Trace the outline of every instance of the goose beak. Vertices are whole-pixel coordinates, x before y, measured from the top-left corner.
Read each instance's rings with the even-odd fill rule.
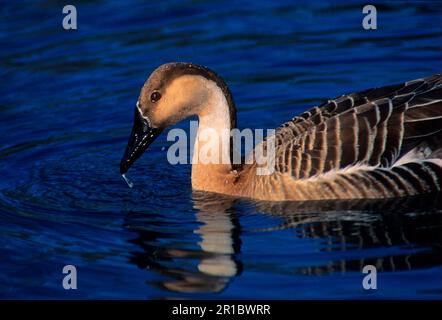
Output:
[[[141,156],[148,147],[160,134],[162,130],[156,128],[152,128],[146,119],[142,117],[138,109],[135,107],[134,121],[132,130],[122,159],[120,163],[120,173],[125,174],[136,160]]]

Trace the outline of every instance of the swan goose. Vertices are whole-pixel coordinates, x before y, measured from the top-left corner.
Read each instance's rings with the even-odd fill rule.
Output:
[[[228,162],[202,163],[192,160],[192,189],[271,201],[293,200],[297,201],[337,199],[390,198],[409,196],[441,191],[442,155],[442,77],[440,73],[425,78],[344,95],[328,101],[307,111],[287,122],[277,129],[272,137],[262,141],[262,147],[266,150],[271,140],[274,147],[274,172],[267,175],[257,175],[258,163],[254,160],[237,164],[232,161],[234,152],[231,139],[219,141],[219,156],[228,155]],[[191,116],[198,115],[199,123],[194,150],[201,150],[208,142],[202,138],[205,128],[219,132],[236,128],[236,107],[231,93],[223,79],[208,68],[190,63],[168,63],[157,68],[142,87],[135,111],[133,128],[123,157],[120,164],[120,171],[123,176],[132,165],[163,130]]]

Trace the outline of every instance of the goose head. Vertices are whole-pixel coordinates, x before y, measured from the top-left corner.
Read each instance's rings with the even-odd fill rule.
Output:
[[[231,128],[235,127],[235,117],[236,111],[231,94],[226,84],[217,74],[205,67],[190,63],[169,63],[156,68],[142,87],[135,109],[133,126],[120,166],[120,174],[126,173],[133,164],[144,152],[148,147],[160,134],[163,130],[191,116],[196,115],[200,116],[207,112],[207,108],[220,92],[225,99],[229,109],[230,115]]]

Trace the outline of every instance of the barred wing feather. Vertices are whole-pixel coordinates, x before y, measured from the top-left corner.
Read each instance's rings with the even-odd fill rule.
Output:
[[[315,107],[286,123],[276,131],[275,137],[276,145],[276,171],[282,173],[291,175],[294,179],[313,179],[333,173],[346,173],[347,183],[355,184],[366,180],[353,176],[363,171],[364,178],[377,180],[383,188],[400,186],[401,190],[414,189],[406,194],[421,193],[416,191],[439,190],[441,160],[442,124],[442,75],[438,74],[433,76],[396,85],[373,89],[342,96]]]

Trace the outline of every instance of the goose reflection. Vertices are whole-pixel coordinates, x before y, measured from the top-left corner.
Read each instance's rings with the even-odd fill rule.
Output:
[[[132,252],[130,260],[140,268],[149,269],[166,277],[154,284],[170,291],[192,293],[214,293],[223,291],[235,277],[239,275],[247,261],[240,261],[245,258],[241,253],[241,227],[237,217],[258,212],[263,217],[267,214],[272,220],[272,224],[266,227],[245,225],[249,236],[265,238],[280,230],[291,230],[294,237],[305,239],[318,239],[318,250],[329,254],[331,258],[314,261],[306,260],[300,253],[294,273],[312,276],[337,272],[343,273],[352,271],[360,272],[365,264],[375,265],[380,272],[386,271],[390,272],[420,268],[426,268],[442,264],[441,242],[442,238],[442,215],[440,194],[392,200],[327,201],[317,202],[263,202],[240,200],[220,195],[204,193],[193,193],[193,207],[196,211],[196,216],[189,215],[193,223],[180,221],[164,220],[164,216],[160,217],[142,212],[129,212],[126,217],[125,226],[135,232],[137,237],[131,241],[140,247],[141,251]],[[288,254],[296,254],[290,247],[290,238],[287,238],[287,247],[282,249]],[[254,265],[258,264],[269,265],[266,261],[252,261]],[[277,272],[268,266],[265,272]]]
[[[141,213],[129,213],[126,218],[125,227],[135,231],[138,236],[132,242],[142,247],[142,252],[131,252],[131,262],[144,269],[150,269],[168,277],[166,280],[154,283],[157,285],[168,290],[176,292],[199,293],[219,292],[226,288],[232,278],[241,273],[242,265],[237,258],[241,248],[240,234],[241,229],[236,216],[232,210],[232,200],[212,194],[196,193],[194,197],[194,207],[197,211],[196,215],[197,227],[182,237],[190,240],[190,243],[180,243],[170,224],[158,221],[155,217]],[[194,239],[188,239],[190,234],[197,235]],[[161,230],[161,227],[167,227],[162,231],[155,231],[155,229]]]
[[[442,264],[442,209],[441,194],[430,194],[423,196],[395,199],[339,201],[259,203],[254,203],[255,208],[260,212],[266,212],[274,216],[283,216],[283,223],[259,231],[266,232],[288,229],[293,229],[299,238],[312,238],[321,239],[320,251],[330,253],[334,256],[341,257],[340,252],[352,253],[364,257],[357,259],[352,258],[342,259],[332,259],[325,264],[319,265],[309,265],[297,268],[296,273],[311,275],[318,275],[336,272],[346,273],[350,271],[359,272],[368,264],[376,266],[378,271],[397,271],[431,267]],[[404,250],[389,251],[385,250],[394,247]]]

